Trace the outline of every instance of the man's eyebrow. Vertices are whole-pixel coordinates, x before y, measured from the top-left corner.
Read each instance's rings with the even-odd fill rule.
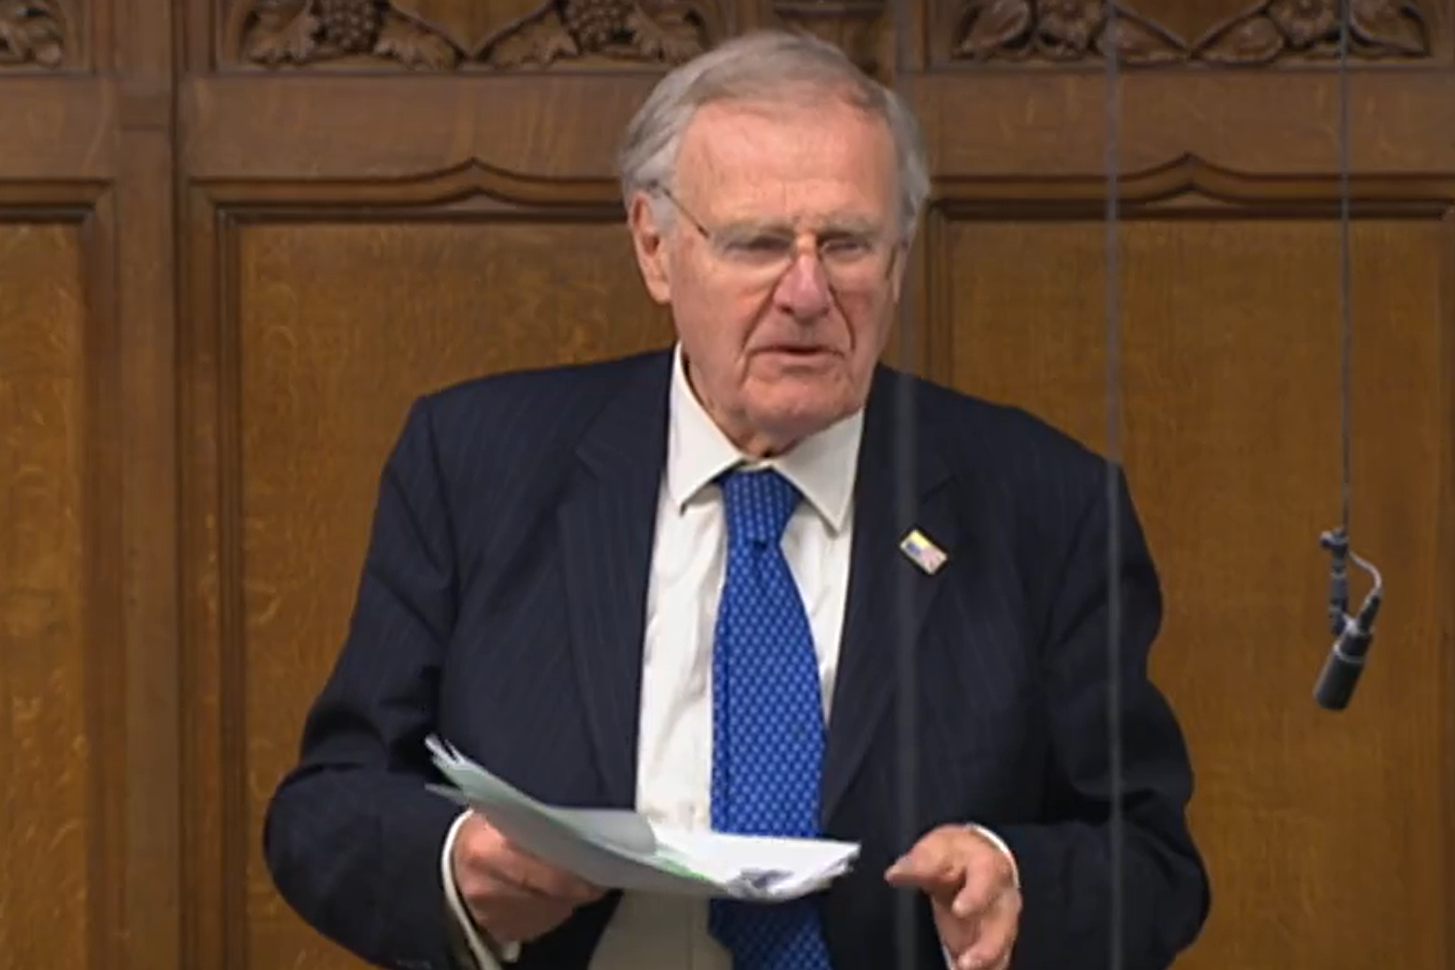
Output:
[[[827,219],[821,231],[825,233],[834,232],[846,234],[871,235],[880,231],[882,227],[878,221],[864,216],[852,215]]]
[[[820,235],[872,235],[880,231],[880,224],[871,218],[853,215],[829,216],[813,230]],[[766,233],[776,235],[792,235],[797,231],[791,223],[780,219],[759,219],[741,218],[728,221],[719,228],[719,232],[736,235],[755,233]]]

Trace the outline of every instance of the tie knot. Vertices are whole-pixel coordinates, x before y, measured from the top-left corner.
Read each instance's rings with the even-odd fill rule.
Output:
[[[735,539],[747,539],[753,542],[775,544],[780,543],[784,530],[800,499],[800,494],[793,484],[773,469],[751,471],[739,469],[727,474],[721,482],[725,502],[729,536]]]

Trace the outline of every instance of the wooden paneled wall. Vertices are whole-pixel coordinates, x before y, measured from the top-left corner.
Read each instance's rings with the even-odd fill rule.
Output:
[[[1193,821],[1214,875],[1214,916],[1184,970],[1455,969],[1455,1],[1357,0],[1349,66],[1355,548],[1383,567],[1389,590],[1373,661],[1351,711],[1327,715],[1308,696],[1329,644],[1323,613],[1327,565],[1316,536],[1339,520],[1340,293],[1338,0],[1127,0],[1109,32],[1102,0],[190,0],[0,0],[0,779],[0,970],[268,970],[357,966],[302,926],[273,893],[258,850],[261,813],[346,624],[381,461],[412,395],[469,374],[632,351],[670,340],[670,323],[645,297],[632,266],[611,175],[612,146],[626,119],[665,66],[756,24],[791,23],[833,38],[910,99],[925,123],[936,184],[895,360],[943,382],[1032,408],[1098,447],[1107,442],[1107,284],[1116,288],[1121,449],[1166,580],[1169,614],[1153,672],[1183,713],[1199,775]],[[1118,229],[1107,234],[1108,148],[1117,170]],[[1114,47],[1124,68],[1109,100],[1102,56]]]

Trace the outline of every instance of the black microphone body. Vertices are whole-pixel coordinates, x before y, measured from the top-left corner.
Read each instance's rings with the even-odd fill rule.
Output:
[[[1344,635],[1336,640],[1317,681],[1314,695],[1317,703],[1325,709],[1337,711],[1345,709],[1350,701],[1365,664],[1365,656],[1372,636],[1367,635]]]
[[[1380,596],[1370,596],[1356,618],[1346,618],[1344,630],[1335,641],[1317,682],[1314,693],[1315,701],[1325,709],[1336,711],[1345,709],[1349,703],[1365,666],[1365,659],[1373,639],[1372,628],[1381,600]]]

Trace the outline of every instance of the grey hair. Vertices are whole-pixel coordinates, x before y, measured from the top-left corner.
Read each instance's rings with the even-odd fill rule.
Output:
[[[901,98],[859,69],[838,47],[809,35],[779,30],[762,30],[739,35],[672,70],[656,86],[628,126],[618,157],[623,202],[629,207],[636,194],[672,187],[681,140],[697,111],[708,104],[727,101],[770,102],[783,100],[785,88],[807,89],[819,94],[841,97],[850,104],[882,119],[891,133],[896,150],[901,229],[905,237],[913,237],[930,185],[920,126]]]

